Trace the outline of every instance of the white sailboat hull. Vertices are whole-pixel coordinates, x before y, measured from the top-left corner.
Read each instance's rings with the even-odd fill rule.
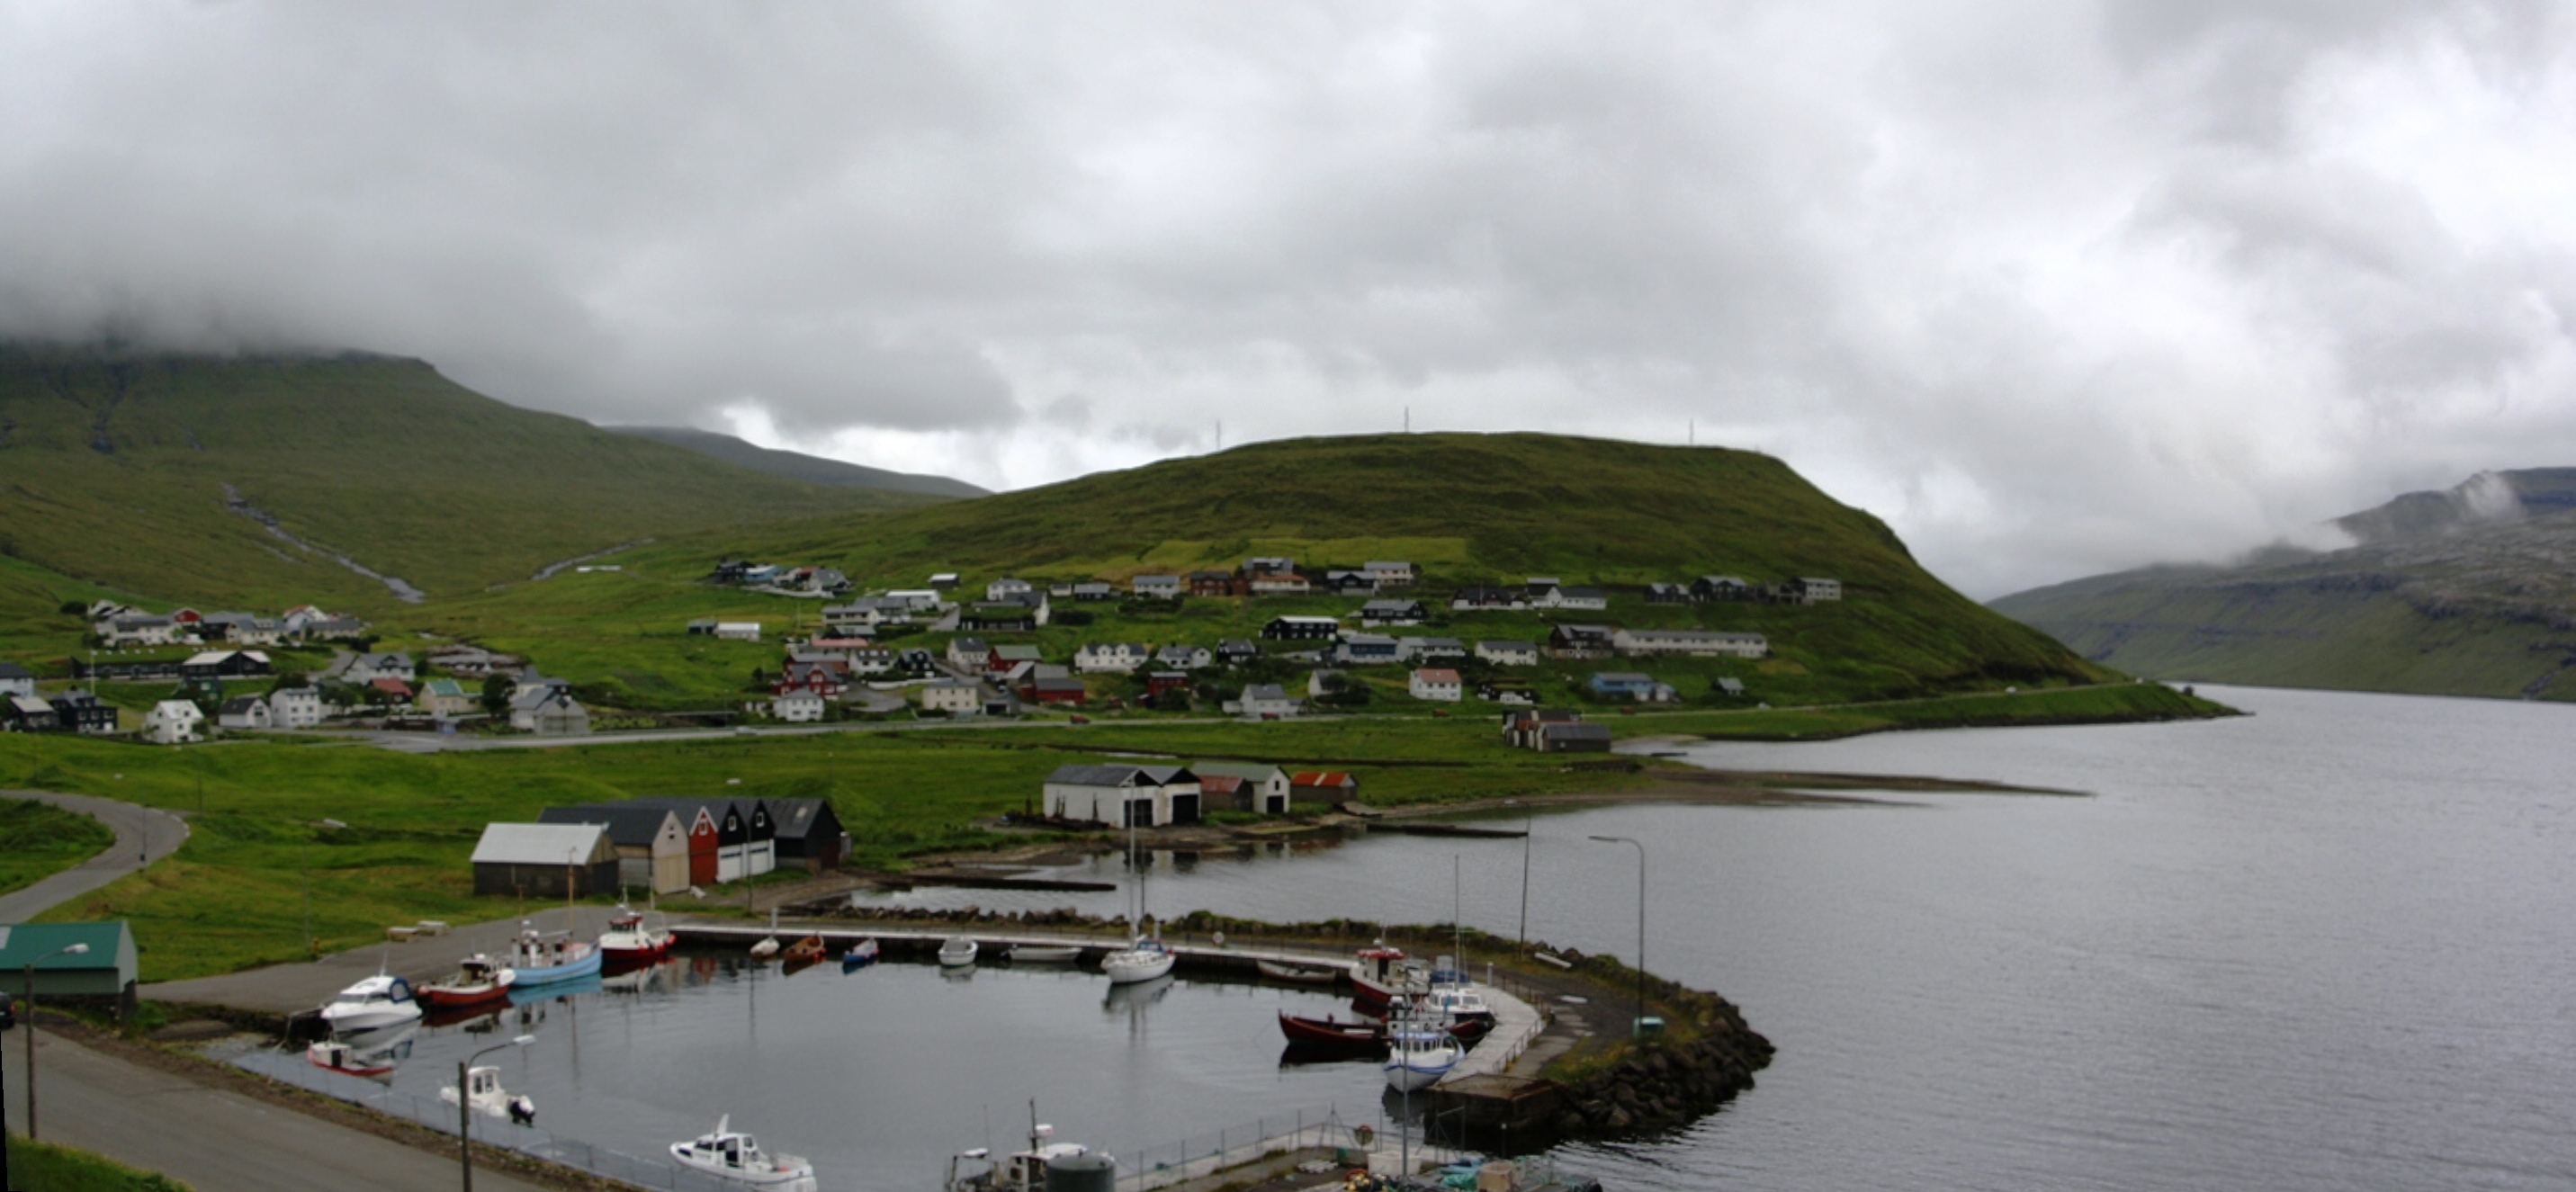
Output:
[[[1102,962],[1103,971],[1113,985],[1141,983],[1163,977],[1173,970],[1175,958],[1172,953],[1161,951],[1144,952],[1134,951],[1123,951],[1109,954]]]

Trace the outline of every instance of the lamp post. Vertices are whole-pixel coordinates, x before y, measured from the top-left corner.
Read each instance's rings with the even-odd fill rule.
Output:
[[[1645,962],[1646,914],[1646,855],[1642,843],[1632,838],[1595,835],[1589,838],[1597,842],[1630,844],[1637,849],[1639,860],[1639,888],[1638,919],[1636,1019],[1632,1024],[1632,1033],[1642,1033],[1646,1019],[1645,1006],[1646,975]]]
[[[457,1097],[460,1110],[460,1157],[464,1192],[472,1192],[471,1137],[472,1108],[469,1081],[470,1068],[474,1061],[491,1052],[517,1047],[524,1047],[534,1042],[534,1036],[523,1034],[504,1042],[488,1046],[473,1053],[459,1063]]]
[[[26,1000],[26,1034],[23,1041],[27,1082],[27,1134],[31,1141],[38,1137],[38,1109],[35,1059],[37,1002],[33,981],[36,965],[58,956],[86,954],[90,949],[87,943],[75,943],[27,962],[24,966],[24,992]]]

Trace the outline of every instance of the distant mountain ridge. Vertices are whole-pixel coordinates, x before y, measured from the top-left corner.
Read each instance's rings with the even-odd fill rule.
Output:
[[[760,447],[734,436],[690,428],[614,425],[603,428],[677,446],[758,471],[811,483],[961,498],[989,495],[989,490],[947,477],[896,472],[796,452]]]
[[[2162,566],[2091,577],[2003,597],[1990,606],[2049,632],[2093,661],[2150,677],[2359,690],[2576,700],[2576,548],[2576,467],[2484,472],[2449,490],[2412,493],[2333,521],[2356,545],[2324,553],[2274,547],[2238,565]]]

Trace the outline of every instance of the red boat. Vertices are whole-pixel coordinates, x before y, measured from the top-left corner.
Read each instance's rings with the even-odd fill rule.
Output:
[[[598,940],[604,966],[619,969],[639,967],[658,961],[669,954],[676,938],[674,934],[656,925],[648,925],[643,914],[620,905],[610,920],[607,929]]]
[[[1395,996],[1408,992],[1412,976],[1405,966],[1406,955],[1402,950],[1380,942],[1360,950],[1349,968],[1358,1003],[1365,1010],[1381,1014]]]
[[[1386,1042],[1384,1024],[1365,1020],[1347,1022],[1329,1017],[1320,1019],[1293,1015],[1282,1009],[1278,1014],[1280,1029],[1289,1043],[1351,1049],[1355,1050],[1382,1048]]]
[[[376,1077],[390,1074],[395,1066],[389,1057],[379,1054],[363,1054],[347,1043],[327,1040],[311,1044],[306,1054],[310,1063],[326,1070],[362,1077]]]
[[[415,993],[422,1002],[435,1009],[452,1009],[470,1007],[504,999],[516,978],[516,973],[482,953],[464,959],[458,973],[436,982],[417,987]]]

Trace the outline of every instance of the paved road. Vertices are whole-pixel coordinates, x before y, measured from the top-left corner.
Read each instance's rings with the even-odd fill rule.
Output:
[[[41,880],[19,891],[0,897],[0,923],[23,923],[60,903],[99,888],[175,851],[187,837],[189,828],[179,816],[115,800],[78,795],[22,790],[0,790],[0,797],[35,800],[94,817],[115,830],[115,843],[83,864]]]
[[[452,1153],[445,1158],[239,1094],[202,1085],[181,1075],[131,1064],[47,1033],[36,1033],[41,1138],[89,1150],[187,1181],[200,1192],[243,1190],[309,1192],[446,1192],[460,1184],[460,1168]],[[25,1041],[30,1031],[0,1032],[7,1073],[7,1118],[14,1124],[25,1124]],[[480,1168],[474,1177],[477,1189],[536,1192],[540,1186]]]

